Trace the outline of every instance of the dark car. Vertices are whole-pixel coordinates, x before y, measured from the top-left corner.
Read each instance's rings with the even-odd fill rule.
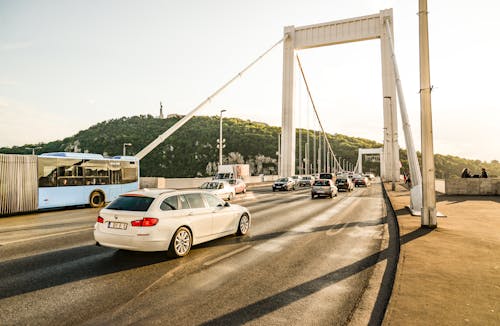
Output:
[[[346,176],[342,176],[337,178],[335,184],[340,192],[341,190],[345,191],[351,191],[354,189],[354,185],[351,179]]]
[[[331,173],[320,173],[319,175],[319,179],[328,179],[334,181],[335,181],[335,177],[336,178],[335,174]]]
[[[313,185],[314,181],[314,177],[310,176],[304,176],[299,179],[298,184],[299,187],[311,187]]]
[[[319,179],[314,182],[314,183],[311,190],[311,198],[326,196],[332,198],[338,194],[338,190],[333,181],[329,179]]]
[[[366,187],[370,185],[371,184],[369,178],[365,177],[367,176],[359,175],[354,175],[352,180],[354,184],[355,187],[363,186]]]
[[[280,178],[274,182],[272,186],[273,192],[277,190],[283,190],[287,191],[291,190],[295,190],[295,182],[292,178],[286,177],[282,178]]]

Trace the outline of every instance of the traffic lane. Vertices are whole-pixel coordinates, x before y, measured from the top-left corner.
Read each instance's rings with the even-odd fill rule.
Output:
[[[216,264],[219,258],[245,248],[246,244],[239,246],[241,238],[229,237],[222,240],[232,240],[227,243],[213,241],[213,246],[193,248],[193,252],[183,260],[164,260],[164,255],[156,256],[162,253],[127,253],[105,248],[103,253],[93,255],[86,250],[56,251],[52,260],[56,263],[55,274],[51,263],[44,267],[41,262],[45,260],[51,261],[51,256],[42,256],[34,265],[49,279],[36,279],[37,287],[27,288],[32,291],[2,300],[2,306],[8,301],[12,302],[14,307],[36,307],[24,316],[22,320],[34,320],[29,317],[56,321],[63,317],[69,322],[80,322],[88,317],[88,313],[94,314],[101,311],[98,307],[108,310],[121,305],[126,298],[133,294],[140,293],[160,279],[174,281],[172,274],[189,275],[208,263]],[[87,306],[80,301],[85,298],[84,302],[101,302],[102,306],[91,305]],[[64,307],[59,306],[56,302],[64,302]],[[64,299],[69,292],[71,300]],[[30,278],[34,275],[26,275],[25,280]],[[262,238],[270,238],[269,233]],[[88,247],[92,252],[96,247]],[[131,254],[133,264],[131,264],[129,254]],[[14,274],[23,272],[17,269]],[[258,220],[259,213],[253,217]],[[108,297],[110,293],[114,294],[112,298]],[[159,279],[155,279],[157,275],[161,275]],[[254,221],[255,225],[261,224]],[[28,262],[25,267],[30,267]],[[4,314],[6,319],[9,314]],[[12,279],[9,284],[13,285]],[[61,262],[57,263],[58,258]]]
[[[19,242],[25,239],[33,239],[37,237],[42,237],[56,233],[61,233],[88,228],[92,227],[96,219],[98,213],[98,209],[92,208],[73,208],[66,210],[48,211],[25,215],[20,215],[9,217],[0,218],[0,246],[15,242]]]
[[[172,324],[188,323],[230,324],[239,323],[274,324],[291,321],[313,320],[319,324],[347,323],[366,286],[377,258],[383,227],[383,203],[370,196],[365,200],[356,197],[347,201],[340,210],[329,202],[316,200],[314,204],[323,203],[324,214],[311,216],[278,236],[252,241],[253,233],[238,253],[176,280],[167,279],[161,280],[114,312],[95,319],[88,324],[119,323],[155,323],[167,321]],[[306,316],[311,319],[302,319]]]
[[[0,262],[13,259],[34,256],[58,249],[70,248],[84,245],[88,245],[92,243],[92,230],[98,213],[98,209],[91,209],[73,209],[66,211],[53,211],[34,214],[24,215],[0,219],[0,249],[2,253],[0,256]]]
[[[164,253],[134,253],[93,246],[92,231],[62,237],[57,236],[3,246],[3,249],[9,248],[11,253],[0,266],[0,278],[2,282],[2,306],[12,304],[11,307],[32,307],[23,317],[16,313],[16,309],[5,309],[12,312],[3,314],[3,320],[14,320],[18,323],[42,316],[44,320],[54,320],[52,316],[64,316],[69,321],[82,321],[73,316],[75,310],[96,312],[96,307],[92,305],[86,308],[75,298],[86,298],[85,289],[94,289],[91,301],[96,302],[100,300],[109,301],[109,293],[118,294],[119,297],[127,297],[128,293],[140,292],[156,274],[164,275],[176,270],[187,272],[190,266],[198,268],[199,264],[195,262],[201,259],[206,263],[239,249],[234,247],[239,245],[236,237],[226,237],[232,241],[211,248],[193,248],[193,252],[183,260],[168,260]],[[112,309],[114,305],[119,305],[121,301],[113,297],[113,305],[105,301],[104,309]],[[43,248],[46,252],[27,255],[25,251],[32,252],[32,248]],[[73,301],[77,302],[72,310],[69,302]],[[68,301],[62,298],[69,294],[72,299]],[[64,308],[57,304],[64,301]],[[81,284],[76,290],[74,284]],[[84,242],[79,247],[74,244]]]

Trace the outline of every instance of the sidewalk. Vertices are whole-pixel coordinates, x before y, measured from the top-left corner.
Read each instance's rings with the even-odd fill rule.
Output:
[[[420,228],[420,217],[411,216],[405,206],[409,204],[409,191],[399,184],[393,192],[386,183],[386,189],[399,222],[401,249],[393,291],[385,316],[383,325],[500,325],[500,196],[437,196],[437,209],[448,217],[437,219],[437,228],[433,230]]]

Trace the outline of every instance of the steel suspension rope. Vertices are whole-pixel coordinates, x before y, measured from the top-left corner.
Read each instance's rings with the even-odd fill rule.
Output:
[[[298,55],[296,55],[297,60],[305,86],[309,96],[310,101],[313,107],[313,109],[320,127],[323,134],[324,139],[328,146],[329,151],[333,156],[334,161],[338,163],[337,159],[330,143],[328,139],[325,131],[322,124],[311,93],[304,73],[300,59]]]
[[[286,35],[282,38],[271,47],[253,61],[231,79],[202,102],[180,120],[149,144],[139,152],[136,156],[139,159],[141,159],[147,155],[166,139],[191,119],[197,111],[198,111],[238,78],[242,76],[243,74],[272,50],[281,43],[289,36]]]

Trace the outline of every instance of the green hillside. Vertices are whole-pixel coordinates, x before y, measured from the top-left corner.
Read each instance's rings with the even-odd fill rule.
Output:
[[[218,161],[218,152],[216,140],[219,136],[219,117],[196,116],[144,158],[141,162],[141,176],[184,177],[209,176],[213,175]],[[149,116],[125,117],[104,121],[65,139],[46,143],[8,148],[0,148],[0,153],[9,153],[28,154],[26,147],[41,147],[36,153],[67,151],[78,151],[96,153],[112,156],[122,154],[123,143],[132,143],[132,146],[127,148],[127,155],[134,155],[179,120],[181,116],[175,116],[165,119],[160,119]],[[277,164],[278,138],[280,127],[275,127],[262,123],[232,118],[223,118],[223,128],[226,145],[224,149],[224,163],[249,163],[252,174],[277,174]],[[469,160],[453,156],[445,156],[437,154],[435,158],[436,166],[436,176],[439,178],[459,175],[463,167],[468,167],[475,173],[479,173],[481,167],[485,167],[491,176],[500,175],[500,165],[498,161],[488,163],[475,160]],[[381,144],[370,140],[337,134],[328,136],[336,155],[354,163],[357,159],[357,148],[379,148]],[[309,133],[310,147],[310,158],[313,159],[313,146],[314,140],[318,143],[319,134],[310,130],[301,130],[302,152],[305,153],[307,133]],[[365,171],[379,172],[379,163],[364,161],[363,166]],[[403,167],[407,170],[406,151],[402,150],[400,154]],[[299,147],[299,134],[297,130],[297,152]]]

